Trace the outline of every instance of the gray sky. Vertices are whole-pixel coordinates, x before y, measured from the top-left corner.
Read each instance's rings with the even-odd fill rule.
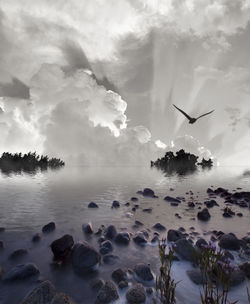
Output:
[[[176,147],[183,147],[201,155],[209,155],[209,150],[221,163],[250,165],[250,56],[250,0],[198,0],[168,0],[95,0],[89,1],[35,0],[0,0],[0,108],[0,150],[19,151],[35,150],[66,158],[71,157],[86,163],[121,162],[145,162],[164,152],[154,144],[157,139],[169,146],[174,143]],[[213,115],[203,118],[193,125],[189,125],[184,117],[172,107],[173,103],[195,116],[215,108]]]

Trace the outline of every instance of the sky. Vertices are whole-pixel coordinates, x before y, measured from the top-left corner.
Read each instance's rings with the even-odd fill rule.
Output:
[[[69,160],[89,164],[145,164],[151,159],[164,154],[166,150],[183,148],[202,157],[215,157],[220,164],[235,165],[250,165],[250,22],[250,0],[90,0],[67,0],[0,0],[0,152],[36,151]],[[192,125],[171,104],[177,105],[194,117],[211,110],[215,111]]]

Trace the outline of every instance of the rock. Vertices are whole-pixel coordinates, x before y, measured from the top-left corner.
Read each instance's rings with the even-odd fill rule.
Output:
[[[36,233],[32,238],[32,242],[34,242],[35,243],[40,241],[41,239],[41,235],[38,233]]]
[[[28,253],[27,249],[19,249],[17,250],[16,250],[10,254],[9,259],[14,260],[20,259],[27,255]]]
[[[183,233],[177,230],[170,229],[169,231],[168,229],[168,233],[167,237],[168,241],[172,242],[173,240],[174,242],[177,241],[179,239],[184,238],[184,237]]]
[[[131,197],[131,201],[136,202],[134,201],[138,201],[138,198],[136,197]]]
[[[121,289],[127,288],[128,286],[128,282],[126,281],[121,281],[120,283],[119,281],[118,287]]]
[[[112,208],[119,208],[120,206],[120,205],[119,201],[115,200],[114,200],[112,204]]]
[[[207,208],[211,208],[215,206],[219,206],[217,202],[214,200],[208,200],[210,201],[205,201],[204,204],[205,204]]]
[[[196,245],[197,248],[201,249],[204,245],[208,245],[207,241],[205,239],[201,238],[197,240],[195,245]]]
[[[221,248],[229,250],[239,250],[240,248],[240,240],[233,234],[223,234],[220,239],[218,244]]]
[[[130,236],[128,232],[121,232],[117,234],[114,241],[118,244],[127,245],[129,244],[130,240]]]
[[[105,241],[101,243],[100,253],[103,255],[104,255],[112,251],[113,251],[113,247],[112,243],[108,240]]]
[[[187,270],[186,272],[191,281],[198,285],[202,284],[203,283],[203,279],[202,274],[201,275],[200,269],[193,269],[191,270]]]
[[[143,223],[137,220],[135,220],[135,225],[139,226],[143,226]]]
[[[147,264],[142,263],[138,263],[134,268],[134,271],[139,278],[140,279],[144,281],[152,281],[153,279],[154,278],[150,268]]]
[[[3,275],[3,281],[11,281],[27,279],[33,276],[35,276],[39,274],[40,273],[39,270],[35,264],[31,263],[28,263],[24,264],[20,264],[14,267]]]
[[[56,294],[56,290],[53,284],[49,281],[43,281],[39,286],[34,289],[26,296],[22,302],[22,304],[46,304],[51,303],[52,300]]]
[[[126,298],[129,304],[137,304],[144,303],[146,300],[146,294],[142,285],[143,284],[136,284],[129,289],[126,294]]]
[[[246,262],[240,265],[239,266],[240,270],[244,273],[247,278],[250,279],[250,262]]]
[[[1,251],[4,247],[4,243],[1,239],[0,241],[0,249]]]
[[[153,190],[149,188],[145,188],[142,193],[143,196],[149,197],[156,198],[156,196]]]
[[[119,258],[119,257],[112,254],[107,254],[103,256],[103,261],[105,264],[114,265]]]
[[[121,267],[116,269],[112,272],[112,276],[113,280],[117,283],[120,283],[122,281],[126,281],[127,279],[127,269],[123,267]]]
[[[146,289],[146,293],[150,295],[152,294],[154,290],[153,289],[152,287],[147,287]]]
[[[184,239],[180,239],[175,242],[176,247],[174,247],[175,252],[182,258],[189,261],[193,261],[195,257],[195,250],[191,243],[188,240]]]
[[[74,303],[70,298],[69,296],[63,293],[60,293],[56,295],[53,299],[51,303],[52,304],[74,304]]]
[[[231,284],[232,286],[236,286],[240,284],[245,280],[245,276],[243,271],[239,270],[237,270],[237,269],[232,272],[231,280]]]
[[[104,232],[104,236],[108,239],[112,239],[116,236],[117,232],[117,231],[114,225],[111,225],[107,227]]]
[[[0,265],[0,280],[1,280],[4,274],[4,271],[2,267]]]
[[[54,222],[51,222],[49,223],[42,228],[42,232],[45,233],[49,233],[55,230],[56,228],[56,226]]]
[[[170,196],[166,196],[165,198],[164,196],[164,200],[171,203],[176,203],[177,204],[181,203],[181,200],[178,199]]]
[[[243,214],[240,212],[238,212],[237,215],[239,217],[243,217]]]
[[[91,286],[93,290],[98,291],[103,287],[105,283],[103,279],[99,278],[97,279],[96,279],[93,281]]]
[[[166,229],[167,228],[160,223],[156,223],[153,227],[155,229],[161,231],[165,231]]]
[[[96,304],[107,304],[112,302],[118,299],[119,297],[116,286],[115,285],[113,281],[110,280],[105,283],[105,284],[100,290],[98,293],[95,303]]]
[[[152,213],[152,208],[144,208],[146,209],[142,209],[142,211],[148,213]]]
[[[136,244],[141,245],[145,245],[147,243],[147,239],[143,233],[139,231],[140,232],[137,232],[133,238],[133,240]]]
[[[152,238],[151,243],[156,243],[157,242],[158,244],[159,239],[160,238],[156,235]]]
[[[82,225],[82,229],[84,233],[88,234],[92,234],[94,232],[92,223],[90,222],[86,224],[84,224]]]
[[[92,202],[91,202],[88,204],[88,208],[98,208],[100,207],[96,204],[98,203]]]
[[[202,211],[198,212],[197,216],[199,220],[204,221],[208,221],[210,218],[211,217],[209,212],[207,208],[204,208]]]
[[[58,239],[53,241],[50,246],[55,258],[58,259],[62,259],[68,256],[71,251],[74,244],[74,241],[72,236],[67,234]]]
[[[100,263],[101,257],[99,253],[91,246],[86,242],[84,240],[83,242],[79,242],[74,245],[72,252],[72,262],[74,269],[78,272],[87,272],[93,270],[96,265]]]
[[[188,207],[192,208],[196,206],[195,205],[193,202],[188,202]]]

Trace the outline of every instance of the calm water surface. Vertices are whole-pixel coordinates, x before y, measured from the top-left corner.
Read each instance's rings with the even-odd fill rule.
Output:
[[[145,228],[151,229],[155,223],[160,222],[169,229],[183,227],[189,230],[191,225],[202,235],[210,230],[221,230],[225,232],[233,232],[239,237],[245,236],[250,229],[250,210],[232,206],[233,210],[244,213],[242,219],[236,216],[230,219],[226,219],[222,217],[223,200],[218,200],[220,207],[210,208],[211,220],[206,223],[196,221],[197,208],[191,209],[186,206],[191,196],[184,194],[188,191],[193,190],[193,201],[203,203],[207,197],[206,190],[210,186],[227,188],[232,191],[238,187],[250,192],[250,176],[243,176],[244,167],[218,167],[208,171],[199,171],[192,175],[182,176],[173,175],[168,177],[160,171],[145,167],[100,167],[96,168],[67,166],[61,170],[44,172],[33,175],[24,174],[20,175],[0,175],[0,226],[5,227],[6,231],[0,235],[5,244],[5,248],[0,254],[0,263],[6,271],[16,264],[8,260],[8,256],[14,249],[27,248],[30,252],[21,262],[33,262],[37,264],[40,270],[42,279],[50,279],[56,286],[58,290],[66,292],[78,303],[94,303],[95,295],[90,289],[91,281],[97,274],[87,277],[77,277],[69,265],[59,269],[52,266],[52,256],[49,246],[52,241],[66,233],[72,234],[75,241],[86,239],[81,228],[82,224],[91,221],[96,231],[100,225],[116,224],[118,230],[125,229],[133,233],[137,231],[132,227],[136,219],[144,223]],[[114,245],[114,252],[119,258],[115,265],[101,265],[98,275],[105,279],[110,278],[112,270],[120,266],[133,267],[135,263],[143,261],[150,264],[156,274],[159,267],[157,256],[158,252],[156,246],[137,247],[132,241],[128,247],[121,247]],[[180,303],[199,303],[199,288],[186,277],[185,270],[193,268],[189,263],[177,262],[174,266],[174,275],[177,280],[181,279],[177,289],[177,298]],[[19,303],[35,283],[24,282],[12,284],[0,284],[0,303],[9,304]],[[44,236],[39,244],[32,244],[31,239],[34,234],[41,231],[42,226],[51,221],[56,222],[57,228],[52,234]],[[250,281],[246,281],[240,286],[233,289],[231,297],[239,299],[241,303],[247,303],[246,296],[246,286]],[[162,200],[166,195],[175,196],[186,196],[186,202],[182,202],[178,207],[174,207]],[[152,188],[159,197],[158,199],[144,198],[135,193],[146,187]],[[124,205],[133,195],[138,197],[139,210],[132,212],[133,202],[129,208]],[[87,209],[89,201],[94,201],[99,204],[99,209]],[[119,200],[122,208],[116,209],[111,209],[112,200]],[[97,237],[93,236],[87,240],[97,248]],[[153,208],[151,215],[143,212],[143,208]],[[126,303],[121,294],[121,303]],[[176,213],[183,217],[178,220]],[[204,236],[209,239],[210,235]]]

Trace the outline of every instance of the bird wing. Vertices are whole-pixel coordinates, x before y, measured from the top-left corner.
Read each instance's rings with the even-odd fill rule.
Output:
[[[183,114],[186,118],[190,120],[191,119],[192,119],[189,115],[179,108],[173,104],[173,106]]]
[[[197,118],[198,119],[202,117],[212,113],[213,112],[215,111],[213,110],[209,112],[202,115]]]

